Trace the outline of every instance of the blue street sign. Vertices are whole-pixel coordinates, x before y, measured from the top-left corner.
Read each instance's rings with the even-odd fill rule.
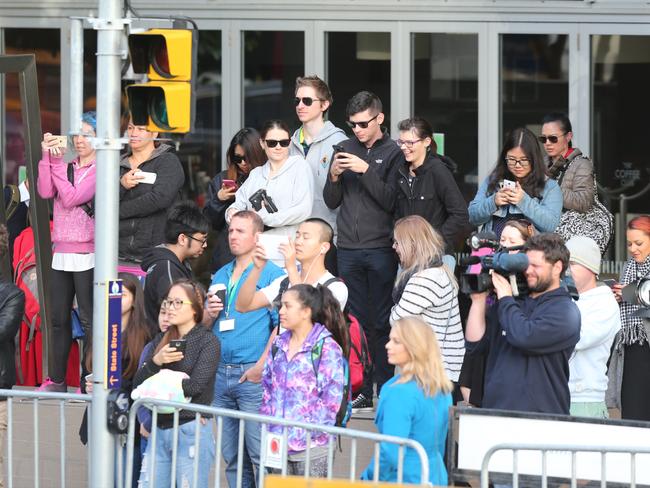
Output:
[[[107,296],[106,339],[107,350],[106,361],[106,375],[104,383],[105,387],[111,389],[118,389],[121,384],[121,311],[122,289],[123,284],[121,280],[107,281]]]

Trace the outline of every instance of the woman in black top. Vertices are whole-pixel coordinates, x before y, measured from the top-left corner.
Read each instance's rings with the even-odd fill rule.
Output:
[[[185,373],[190,377],[182,380],[183,395],[190,398],[191,403],[208,405],[212,403],[216,370],[220,355],[220,344],[210,328],[202,325],[205,294],[200,285],[188,280],[179,280],[172,285],[161,306],[167,308],[170,325],[166,332],[160,334],[154,339],[152,349],[134,377],[134,388],[164,368]],[[215,456],[215,443],[210,422],[204,417],[197,421],[192,411],[180,411],[179,416],[176,473],[176,486],[193,486],[194,445],[195,431],[199,430],[199,464],[197,486],[207,486],[211,467]],[[170,487],[173,435],[173,414],[158,414],[157,425],[155,467],[149,460],[153,442],[148,443],[142,465],[140,480],[141,486],[148,487],[151,474],[155,470],[155,487]],[[169,345],[170,341],[182,339],[186,340],[184,353]]]
[[[457,238],[462,235],[469,225],[467,205],[449,168],[456,165],[452,161],[437,154],[431,124],[421,117],[413,117],[402,121],[397,125],[401,135],[397,142],[405,157],[406,162],[399,170],[397,181],[398,190],[395,211],[395,220],[410,215],[419,215],[430,223],[434,229],[443,235],[449,252]]]

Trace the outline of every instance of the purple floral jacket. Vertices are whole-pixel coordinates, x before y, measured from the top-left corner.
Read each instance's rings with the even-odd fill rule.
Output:
[[[289,347],[290,331],[286,331],[276,338],[272,349],[267,358],[262,380],[263,398],[260,413],[275,417],[321,425],[335,426],[336,416],[341,404],[345,380],[342,350],[331,334],[323,325],[316,323],[295,356],[288,361],[287,355]],[[304,429],[288,428],[288,450],[290,454],[306,450],[306,433]],[[329,436],[324,433],[312,433],[312,447],[328,445]],[[312,348],[324,338],[317,373],[312,358]],[[282,426],[273,425],[268,427],[270,432],[282,433]]]

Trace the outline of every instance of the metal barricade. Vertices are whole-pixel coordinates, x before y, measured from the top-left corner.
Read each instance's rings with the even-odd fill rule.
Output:
[[[15,424],[16,410],[18,406],[23,407],[28,403],[32,404],[33,448],[30,453],[33,460],[33,469],[34,487],[38,488],[40,484],[41,440],[40,429],[42,424],[49,429],[55,428],[56,417],[49,423],[49,418],[42,422],[41,415],[42,409],[58,404],[58,419],[59,427],[58,440],[59,450],[58,454],[60,470],[58,474],[59,486],[66,487],[66,467],[71,466],[71,459],[67,459],[66,440],[66,415],[65,411],[66,403],[71,401],[87,403],[88,413],[90,417],[90,395],[82,394],[58,393],[18,390],[0,390],[0,397],[5,397],[7,409],[7,429],[6,433],[7,451],[3,453],[7,475],[6,480],[6,488],[12,488],[19,485],[14,484],[15,471],[14,466],[14,438],[16,434]],[[26,442],[25,436],[16,439],[21,442]],[[56,479],[54,474],[50,474],[47,479]],[[20,488],[26,485],[21,481]],[[0,446],[1,451],[4,446]],[[0,472],[0,476],[5,474]]]
[[[266,466],[266,451],[264,447],[269,425],[276,425],[284,427],[282,435],[284,439],[282,454],[282,475],[286,475],[288,461],[287,442],[288,428],[304,429],[306,437],[316,433],[326,433],[330,435],[327,447],[327,479],[333,479],[333,462],[337,436],[350,439],[351,449],[349,458],[350,466],[348,478],[351,482],[357,480],[356,464],[359,441],[366,441],[374,444],[373,458],[375,463],[374,482],[378,481],[380,465],[380,443],[396,444],[398,451],[397,482],[401,483],[403,479],[404,458],[406,454],[406,449],[412,449],[418,457],[421,465],[420,480],[423,485],[429,485],[429,464],[428,457],[423,447],[417,442],[413,440],[344,428],[303,423],[256,414],[201,405],[145,399],[138,399],[132,406],[130,411],[126,458],[126,472],[127,488],[132,477],[136,418],[137,409],[143,406],[152,409],[152,430],[148,441],[152,443],[150,465],[154,466],[156,453],[157,421],[159,407],[174,407],[173,420],[173,433],[171,462],[172,476],[172,485],[176,466],[178,444],[179,410],[195,412],[195,420],[199,421],[201,413],[214,416],[216,424],[216,451],[214,461],[214,487],[221,487],[221,442],[224,418],[236,419],[239,423],[237,474],[237,487],[242,485],[244,438],[246,421],[260,423],[261,432],[260,466]],[[194,436],[193,486],[197,488],[197,476],[199,460],[199,429],[195,429]],[[311,443],[306,442],[304,478],[309,478],[311,456]],[[259,469],[258,478],[260,488],[264,488],[264,479],[267,474],[266,469]],[[152,468],[149,473],[149,485],[154,487],[156,474]]]
[[[541,488],[547,488],[549,480],[548,469],[548,455],[552,452],[571,452],[570,483],[571,488],[577,488],[578,484],[577,467],[577,453],[600,453],[600,484],[601,488],[608,486],[607,473],[607,454],[630,454],[630,475],[629,482],[620,481],[613,483],[617,486],[628,486],[632,488],[637,487],[637,461],[636,456],[640,454],[650,454],[650,448],[602,446],[584,445],[516,443],[503,443],[492,447],[484,454],[481,471],[481,488],[488,488],[490,482],[489,475],[489,466],[492,456],[499,451],[512,451],[513,455],[512,470],[512,488],[518,488],[520,475],[519,470],[519,451],[538,451],[541,455]]]

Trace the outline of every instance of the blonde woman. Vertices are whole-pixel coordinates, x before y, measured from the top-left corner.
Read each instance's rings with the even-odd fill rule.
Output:
[[[458,304],[458,286],[455,278],[447,266],[442,263],[445,246],[445,242],[441,235],[421,216],[411,215],[398,220],[394,230],[394,248],[400,260],[401,270],[397,277],[393,292],[393,300],[395,304],[391,311],[390,321],[391,325],[401,318],[408,316],[418,316],[436,333],[438,341],[441,345],[442,359],[447,375],[453,381],[457,383],[463,361],[465,344]]]
[[[394,322],[386,347],[389,364],[399,367],[400,372],[383,386],[375,421],[379,433],[412,439],[420,443],[427,453],[429,462],[429,482],[433,485],[447,485],[447,474],[444,463],[445,441],[447,435],[448,411],[452,403],[453,384],[446,375],[436,336],[428,325],[419,318],[409,317]],[[398,458],[398,446],[382,443],[380,448],[379,481],[397,482]],[[420,479],[421,467],[419,458],[413,450],[405,449],[403,466],[403,482],[418,484],[426,482]],[[373,480],[375,467],[373,460],[362,475],[362,479]]]

